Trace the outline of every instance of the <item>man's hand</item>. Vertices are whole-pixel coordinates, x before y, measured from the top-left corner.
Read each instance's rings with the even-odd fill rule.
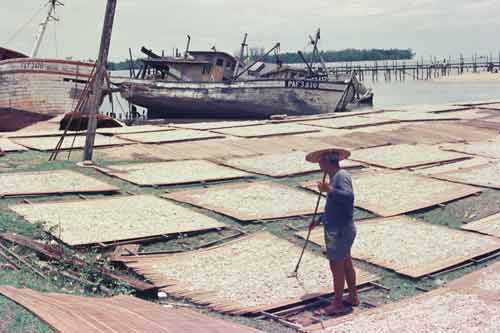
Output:
[[[315,220],[317,219],[314,220],[310,222],[312,223],[310,223],[308,228],[310,229],[308,230],[312,230],[320,224],[320,220],[319,219]]]
[[[329,184],[328,184],[324,182],[318,182],[317,184],[318,190],[322,193],[326,192],[327,193],[331,192],[332,190],[332,189]]]

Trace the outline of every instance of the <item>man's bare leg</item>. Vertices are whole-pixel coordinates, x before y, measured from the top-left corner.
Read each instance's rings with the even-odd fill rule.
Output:
[[[324,309],[325,313],[331,315],[344,312],[346,309],[344,306],[342,299],[345,283],[345,274],[344,270],[345,264],[344,260],[339,261],[330,261],[330,267],[332,272],[333,278],[334,296],[332,304]]]
[[[344,260],[344,264],[345,278],[347,283],[349,295],[346,302],[353,306],[356,306],[360,304],[357,292],[356,281],[356,275],[355,271],[350,254],[349,254],[347,258]]]

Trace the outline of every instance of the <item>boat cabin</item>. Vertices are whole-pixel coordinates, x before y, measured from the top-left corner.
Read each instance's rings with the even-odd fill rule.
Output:
[[[173,81],[214,81],[219,82],[228,81],[232,79],[237,61],[233,56],[225,52],[213,51],[189,51],[186,57],[159,57],[144,59],[142,61],[144,65],[138,76],[144,79],[151,79]]]

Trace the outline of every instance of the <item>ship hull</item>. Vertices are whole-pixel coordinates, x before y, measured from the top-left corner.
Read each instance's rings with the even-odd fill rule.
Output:
[[[73,61],[25,58],[0,61],[0,110],[17,111],[43,115],[43,117],[52,117],[72,111],[91,74],[94,64]]]
[[[131,80],[121,83],[121,95],[131,103],[148,108],[148,118],[181,117],[206,118],[266,118],[276,114],[299,115],[307,115],[333,112],[337,110],[348,87],[347,83],[339,81],[296,80],[290,79],[273,79],[269,80],[238,81],[229,83],[215,82],[173,82],[141,80]]]

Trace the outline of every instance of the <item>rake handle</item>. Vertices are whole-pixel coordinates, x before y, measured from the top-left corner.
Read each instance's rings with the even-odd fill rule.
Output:
[[[310,237],[312,229],[310,228],[309,228],[305,243],[302,249],[302,251],[294,271],[293,272],[294,274],[298,272],[299,267],[306,248],[309,242]],[[320,191],[316,204],[314,214],[313,214],[311,223],[314,223],[315,221],[321,199],[321,193]],[[323,183],[325,182],[326,178],[326,171],[323,175]]]

